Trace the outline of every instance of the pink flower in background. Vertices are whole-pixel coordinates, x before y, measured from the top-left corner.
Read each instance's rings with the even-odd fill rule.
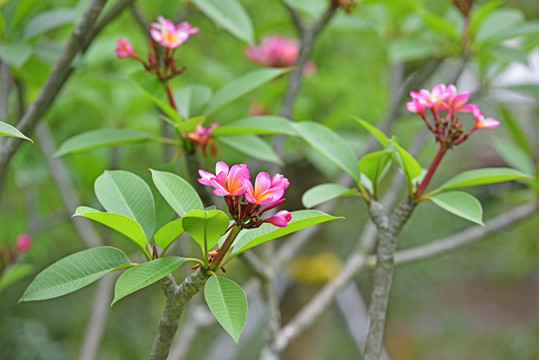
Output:
[[[188,137],[193,143],[197,143],[201,149],[205,157],[206,155],[206,149],[209,144],[210,148],[210,151],[213,156],[217,156],[217,148],[215,142],[211,137],[212,130],[218,127],[220,125],[217,123],[213,123],[207,128],[201,125],[197,126],[194,131],[189,134]]]
[[[222,161],[216,163],[216,173],[215,175],[200,169],[199,173],[201,177],[197,180],[202,184],[214,187],[213,193],[218,196],[237,196],[242,195],[245,191],[242,181],[243,178],[249,179],[250,175],[246,165],[242,164],[234,165],[230,170],[228,165]]]
[[[300,47],[298,42],[284,36],[276,35],[272,35],[263,38],[259,46],[248,46],[245,51],[247,58],[252,61],[259,64],[270,67],[286,67],[293,66],[296,62],[299,52]]]
[[[285,210],[281,210],[274,215],[269,218],[262,221],[263,222],[267,222],[279,227],[286,227],[291,219],[292,216],[291,213]]]
[[[475,119],[475,124],[474,128],[479,129],[490,129],[498,127],[501,123],[493,118],[485,118],[482,114],[480,109],[476,106],[473,111],[474,121]]]
[[[17,238],[16,244],[15,248],[16,252],[20,254],[28,251],[32,246],[32,239],[29,235],[25,234],[20,234]]]
[[[200,29],[192,27],[188,22],[182,22],[176,25],[170,20],[160,16],[158,18],[158,22],[151,23],[151,27],[150,34],[155,41],[164,47],[170,49],[174,49],[186,41],[190,36],[198,33]]]
[[[281,175],[278,174],[273,177],[277,179],[274,186],[271,178],[267,172],[262,172],[257,175],[254,188],[249,179],[244,177],[242,180],[245,190],[245,198],[251,203],[259,205],[266,205],[280,200],[289,184],[288,180]]]
[[[118,58],[135,58],[137,57],[131,44],[128,40],[122,39],[118,39],[117,42],[115,52]]]

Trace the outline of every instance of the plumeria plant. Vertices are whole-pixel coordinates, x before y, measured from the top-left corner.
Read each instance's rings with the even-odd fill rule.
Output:
[[[245,164],[237,164],[230,167],[220,160],[216,165],[214,174],[201,169],[199,183],[213,188],[213,194],[224,198],[228,213],[215,209],[215,205],[205,208],[197,192],[187,181],[172,173],[151,170],[154,185],[178,216],[155,232],[156,214],[153,196],[149,186],[135,174],[124,171],[107,171],[95,181],[95,192],[105,211],[82,206],[77,209],[74,216],[82,216],[100,223],[122,234],[136,246],[146,261],[134,262],[119,248],[103,246],[82,251],[60,260],[38,274],[19,301],[45,300],[68,294],[92,283],[112,271],[125,270],[116,282],[112,304],[132,293],[156,282],[162,287],[167,299],[167,304],[151,355],[151,359],[164,359],[169,350],[173,335],[179,323],[182,309],[193,295],[203,288],[208,306],[218,321],[233,338],[237,342],[245,324],[247,311],[246,299],[241,287],[231,280],[218,275],[227,263],[245,251],[266,242],[313,225],[337,219],[317,210],[288,211],[283,209],[272,215],[268,213],[285,202],[284,193],[291,183],[280,173],[271,177],[267,172],[261,172],[257,175],[253,186],[249,170]],[[199,246],[201,251],[201,258],[187,258],[167,255],[167,250],[184,233],[188,234]],[[185,262],[191,262],[195,271],[178,286],[171,274]],[[172,303],[180,307],[177,312],[171,310]],[[168,340],[162,340],[168,331]]]

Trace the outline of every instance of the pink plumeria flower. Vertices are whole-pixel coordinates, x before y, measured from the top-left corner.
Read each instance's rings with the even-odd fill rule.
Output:
[[[32,239],[29,235],[25,234],[20,234],[17,238],[15,249],[17,253],[21,254],[28,251],[32,246]]]
[[[262,221],[263,222],[267,222],[279,227],[286,227],[290,221],[292,217],[291,213],[285,210],[281,210],[274,215],[269,218]]]
[[[245,197],[248,202],[260,205],[266,205],[277,201],[281,199],[288,184],[288,180],[284,178],[277,180],[275,187],[272,183],[272,180],[267,172],[262,172],[257,175],[254,188],[249,179],[244,177],[243,182],[245,190]]]
[[[458,112],[473,112],[477,106],[473,104],[465,104],[469,99],[470,94],[467,92],[457,93],[456,87],[452,84],[447,87],[446,92],[449,95],[443,106],[443,110],[449,111],[453,113]]]
[[[284,36],[272,35],[263,38],[259,46],[248,46],[245,51],[247,58],[254,62],[265,66],[274,67],[288,67],[295,64],[299,54],[300,47],[298,42]]]
[[[202,184],[212,186],[216,189],[211,192],[218,196],[238,196],[244,194],[245,190],[242,179],[251,179],[247,165],[243,164],[234,165],[230,170],[228,165],[222,161],[216,163],[216,173],[215,175],[200,169],[199,173],[201,177],[197,180]]]
[[[482,114],[480,109],[476,106],[473,110],[473,114],[475,121],[475,123],[474,128],[479,129],[490,129],[498,127],[500,124],[500,122],[493,118],[485,118]]]
[[[189,134],[188,137],[191,141],[198,144],[202,150],[205,157],[206,155],[206,148],[209,144],[210,148],[210,152],[215,156],[217,153],[217,148],[214,141],[211,138],[211,134],[213,129],[217,128],[220,125],[217,123],[213,123],[207,128],[201,125],[197,126],[194,131]]]
[[[115,52],[118,58],[137,58],[137,57],[131,44],[128,40],[122,39],[118,39],[117,42]]]
[[[158,18],[158,22],[151,23],[151,27],[150,34],[155,41],[164,47],[171,49],[175,49],[187,40],[190,36],[198,33],[200,29],[192,27],[188,22],[182,22],[176,25],[170,20],[160,16]]]
[[[287,189],[289,186],[290,185],[289,180],[282,175],[280,174],[275,174],[272,179],[271,182],[271,187],[280,187],[284,190],[283,191]]]
[[[443,107],[445,103],[451,96],[451,92],[447,90],[446,86],[443,84],[438,84],[430,91],[423,89],[418,92],[410,91],[410,96],[412,97],[412,101],[407,103],[406,106],[408,111],[424,115],[425,109],[430,108],[436,111]]]

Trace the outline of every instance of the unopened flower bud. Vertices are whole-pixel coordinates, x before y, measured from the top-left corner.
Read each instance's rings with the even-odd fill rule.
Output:
[[[17,239],[16,246],[15,248],[16,252],[20,254],[28,251],[32,246],[32,239],[29,235],[25,234],[20,234]]]

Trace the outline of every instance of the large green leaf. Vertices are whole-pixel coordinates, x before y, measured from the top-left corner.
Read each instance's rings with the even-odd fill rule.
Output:
[[[372,135],[377,139],[382,146],[387,146],[389,142],[389,140],[386,135],[375,127],[364,120],[361,119],[356,117],[351,117],[354,119],[366,129]]]
[[[485,168],[483,169],[479,169],[467,171],[459,174],[447,181],[439,187],[439,190],[445,191],[446,190],[460,188],[470,186],[474,186],[507,181],[524,178],[529,178],[531,177],[514,169],[506,168]]]
[[[50,10],[43,12],[30,20],[25,30],[24,39],[28,39],[34,36],[63,25],[73,22],[75,15],[74,10],[69,8],[55,8],[57,9]]]
[[[291,212],[292,218],[286,227],[278,228],[269,223],[262,224],[259,228],[248,230],[244,230],[240,232],[233,245],[233,251],[232,255],[235,256],[249,249],[266,242],[289,234],[305,228],[314,225],[337,219],[343,219],[343,217],[335,217],[316,210],[302,210]]]
[[[162,82],[152,74],[149,73],[144,70],[140,70],[130,74],[130,78],[154,103],[156,105],[162,110],[164,114],[177,123],[183,122],[183,120],[179,113],[169,104],[167,94],[163,82]]]
[[[212,131],[212,135],[219,136],[241,135],[250,134],[262,135],[285,134],[295,136],[296,133],[289,120],[285,118],[277,116],[260,116],[256,117],[250,117],[237,120],[217,128]]]
[[[347,173],[357,182],[359,181],[359,172],[357,166],[358,161],[354,152],[344,139],[328,128],[318,123],[312,122],[300,122],[292,124],[296,129],[297,134],[301,137],[315,149],[325,157]]]
[[[16,128],[4,122],[0,121],[0,136],[5,136],[16,137],[20,138],[33,142],[30,138],[27,137]]]
[[[224,144],[240,152],[260,160],[271,162],[282,165],[282,161],[270,145],[269,145],[260,137],[253,135],[241,135],[239,136],[233,136],[219,137],[217,141],[222,144]]]
[[[211,96],[212,92],[210,88],[206,86],[200,85],[189,85],[174,91],[174,95],[178,109],[180,113],[183,117],[187,119],[199,109],[203,105],[207,103]]]
[[[429,197],[430,200],[443,209],[460,217],[481,225],[483,225],[482,216],[482,207],[479,201],[474,197],[468,193],[457,191],[451,191],[442,193]]]
[[[394,147],[398,156],[397,162],[399,166],[404,172],[410,186],[411,186],[413,180],[421,175],[422,169],[420,165],[415,158],[393,140],[389,146],[390,147]]]
[[[165,252],[175,239],[184,232],[182,225],[182,218],[176,219],[166,224],[158,230],[154,236],[155,243],[164,250]]]
[[[358,193],[358,189],[350,189],[341,185],[337,184],[321,184],[309,189],[304,193],[302,197],[302,201],[303,205],[307,208],[311,208],[328,201],[337,198],[345,196],[354,195]]]
[[[132,241],[144,254],[148,255],[146,249],[147,239],[140,224],[131,218],[121,214],[100,211],[89,207],[81,206],[76,209],[74,216],[82,216],[100,223],[124,235]]]
[[[193,3],[207,16],[211,19],[219,26],[230,32],[233,36],[250,44],[253,44],[254,40],[254,32],[252,22],[248,14],[240,3],[236,0],[193,0]]]
[[[185,180],[179,176],[168,172],[159,171],[151,169],[152,178],[158,190],[166,201],[179,216],[182,217],[190,211],[195,209],[200,210],[205,209],[198,194],[192,186]]]
[[[152,140],[153,136],[151,135],[135,131],[122,129],[100,129],[78,134],[68,139],[60,145],[54,155],[56,157],[65,155],[71,153],[83,151],[98,148],[109,147],[126,144],[146,142]]]
[[[126,254],[120,250],[112,247],[97,247],[73,254],[62,259],[56,262],[39,273],[25,291],[19,302],[41,300],[58,297],[75,291],[90,284],[98,279],[120,267],[130,264],[130,261]]]
[[[185,232],[192,236],[195,241],[199,244],[203,252],[205,253],[215,246],[228,227],[230,221],[227,215],[223,212],[219,210],[212,210],[208,211],[202,210],[192,210],[182,218],[182,226]]]
[[[243,75],[229,83],[219,90],[215,94],[210,100],[205,109],[203,115],[208,116],[220,108],[271,80],[291,70],[288,68],[281,69],[269,68],[267,69],[261,69],[253,71]]]
[[[373,185],[376,185],[391,159],[390,154],[386,151],[377,151],[368,154],[362,157],[359,162],[359,171],[363,174],[371,181]]]
[[[204,293],[207,304],[217,320],[221,325],[231,336],[237,344],[246,322],[247,312],[247,299],[241,287],[231,280],[221,277],[211,276],[205,285]]]
[[[165,257],[142,263],[136,266],[130,268],[123,272],[117,280],[115,285],[114,298],[111,305],[115,304],[119,300],[128,295],[147,286],[148,286],[166,276],[176,270],[184,262],[184,258],[174,256],[172,257]]]
[[[126,171],[116,170],[106,172],[96,179],[94,187],[97,198],[106,210],[111,213],[115,213],[124,215],[136,221],[143,229],[147,240],[150,241],[153,235],[155,228],[156,218],[154,200],[151,190],[144,180],[132,173]]]

